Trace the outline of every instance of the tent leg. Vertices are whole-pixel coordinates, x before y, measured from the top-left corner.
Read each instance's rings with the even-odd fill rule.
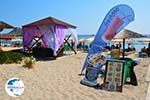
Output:
[[[73,50],[76,55],[77,53],[74,48],[72,48],[68,42],[68,41],[72,34],[70,34],[67,39],[64,39],[65,41],[62,46],[66,43],[67,43],[69,47]],[[59,55],[61,50],[63,49],[61,47],[57,52],[57,57]]]
[[[31,48],[30,46],[31,50],[40,40],[43,36],[42,34],[42,36],[37,39],[39,40],[35,40],[35,39],[34,37],[35,42],[36,43],[32,44]]]
[[[1,32],[0,34],[0,49],[1,47]]]
[[[73,47],[67,42],[69,41],[66,41],[66,42],[70,48],[74,51],[75,54],[77,54],[77,53]]]

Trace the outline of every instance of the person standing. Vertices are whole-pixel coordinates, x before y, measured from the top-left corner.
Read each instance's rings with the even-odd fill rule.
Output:
[[[71,42],[71,47],[74,48],[75,43],[72,39]]]
[[[150,56],[150,40],[148,45],[147,52],[149,58]]]
[[[149,40],[148,48],[150,49],[150,42]]]
[[[119,49],[121,49],[121,42],[119,42]]]

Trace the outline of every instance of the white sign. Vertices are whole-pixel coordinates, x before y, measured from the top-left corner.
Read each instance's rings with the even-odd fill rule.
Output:
[[[5,89],[8,94],[9,95],[13,97],[17,97],[21,95],[22,95],[22,94],[24,91],[25,86],[24,85],[22,81],[23,80],[21,80],[18,78],[12,78],[8,80],[5,85]]]

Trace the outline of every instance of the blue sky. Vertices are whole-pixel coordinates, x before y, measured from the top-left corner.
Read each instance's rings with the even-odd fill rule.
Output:
[[[146,34],[150,33],[150,0],[1,0],[0,7],[0,20],[4,21],[8,23],[17,27],[21,27],[21,26],[40,19],[50,16],[66,21],[78,27],[77,30],[79,34],[96,34],[97,31],[102,21],[109,10],[114,6],[120,4],[126,4],[130,6],[134,10],[135,14],[135,21],[129,24],[126,28],[127,28],[139,33]]]

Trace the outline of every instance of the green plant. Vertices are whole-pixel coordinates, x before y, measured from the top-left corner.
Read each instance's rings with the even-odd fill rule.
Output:
[[[28,55],[22,54],[24,53],[16,52],[9,51],[5,52],[7,51],[3,52],[5,51],[0,51],[0,64],[4,64],[5,62],[5,64],[12,63],[18,63],[22,61],[22,57],[26,57]]]
[[[30,57],[23,57],[22,60],[24,64],[24,67],[31,68],[32,68],[36,65],[35,64],[36,59],[32,56]]]

